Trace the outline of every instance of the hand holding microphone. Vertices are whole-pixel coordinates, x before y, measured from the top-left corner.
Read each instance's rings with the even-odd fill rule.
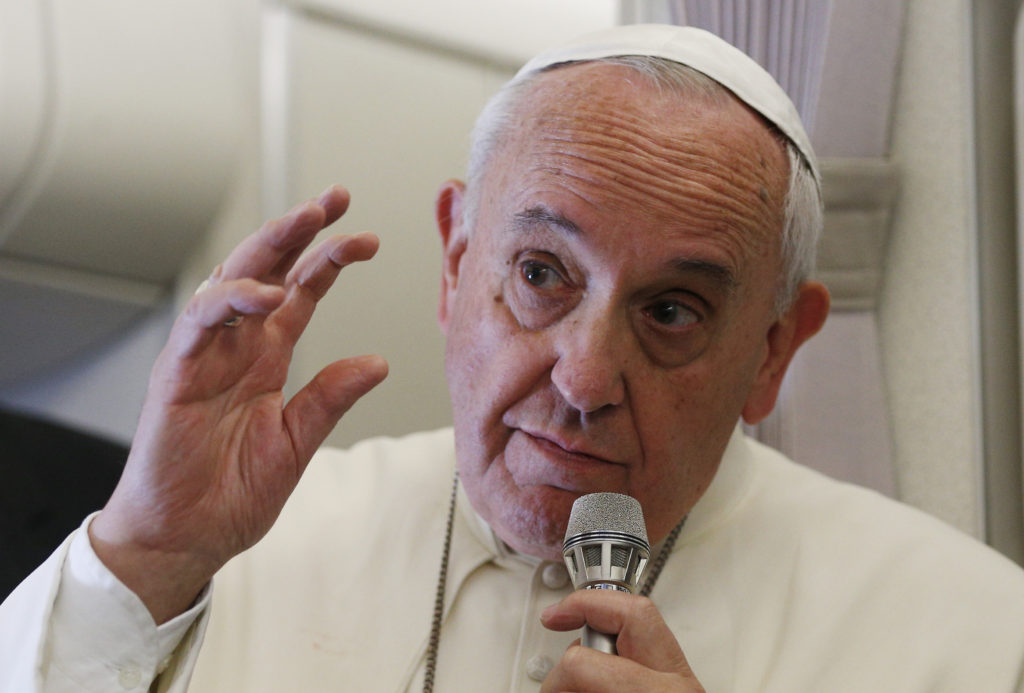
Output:
[[[670,691],[682,693],[700,693],[704,691],[689,665],[673,633],[652,601],[635,594],[651,555],[640,505],[634,498],[619,494],[603,493],[579,497],[572,509],[562,552],[576,591],[561,602],[550,607],[542,614],[542,623],[551,630],[564,631],[582,628],[581,647],[571,647],[543,682],[542,693],[570,690],[592,693],[621,693],[625,691]]]

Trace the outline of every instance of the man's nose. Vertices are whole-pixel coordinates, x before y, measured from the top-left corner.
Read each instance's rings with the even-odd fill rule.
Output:
[[[558,325],[556,339],[557,359],[551,371],[552,382],[566,401],[580,412],[591,413],[608,406],[623,404],[626,394],[624,373],[628,360],[628,343],[633,337],[627,326],[617,324],[612,315],[602,314],[567,319]]]

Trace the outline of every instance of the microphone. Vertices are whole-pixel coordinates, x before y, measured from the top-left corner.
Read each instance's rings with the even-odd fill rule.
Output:
[[[563,557],[575,589],[611,589],[634,594],[651,555],[640,503],[628,495],[613,493],[595,493],[579,497],[574,503],[570,515],[563,547]],[[581,637],[582,645],[610,654],[616,654],[616,636],[598,632],[585,625]]]

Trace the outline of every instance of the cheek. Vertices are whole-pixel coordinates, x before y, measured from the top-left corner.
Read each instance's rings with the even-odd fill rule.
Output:
[[[659,393],[644,398],[634,410],[639,435],[644,442],[645,453],[655,460],[672,460],[659,466],[667,467],[660,475],[685,473],[686,460],[699,461],[719,445],[720,439],[727,438],[739,417],[745,398],[737,384],[721,378],[716,374],[699,372],[680,377],[663,377]]]
[[[506,340],[507,330],[501,318],[502,307],[499,298],[494,298],[496,292],[488,283],[479,280],[463,283],[456,298],[446,346],[446,369],[453,400],[457,402],[460,394],[470,393],[484,386],[490,373],[502,358],[502,345]]]
[[[482,271],[478,252],[472,246],[462,261],[461,273],[451,304],[451,314],[447,332],[446,353],[446,366],[450,383],[453,378],[460,380],[462,373],[478,371],[486,364],[487,354],[495,340],[495,326],[492,317],[493,309],[487,305],[487,297],[493,297],[496,279]]]
[[[502,294],[502,277],[498,271],[488,275],[476,274],[460,285],[447,338],[445,364],[457,435],[479,439],[478,446],[484,446],[487,450],[479,450],[474,457],[497,454],[503,444],[504,427],[501,420],[506,410],[528,394],[545,370],[538,335],[522,329],[511,315]]]
[[[712,478],[729,439],[740,417],[751,383],[750,354],[724,351],[709,355],[672,373],[661,372],[647,380],[648,386],[633,404],[634,422],[644,450],[644,472],[633,477],[631,484],[637,493],[649,498],[654,507],[661,507],[667,515],[677,516],[688,509],[687,503],[695,502]]]

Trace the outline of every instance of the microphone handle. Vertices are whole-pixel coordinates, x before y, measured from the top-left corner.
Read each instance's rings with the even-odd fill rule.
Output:
[[[582,631],[581,642],[582,646],[591,648],[608,654],[617,655],[616,643],[617,637],[594,630],[588,625],[584,625]]]
[[[581,645],[608,654],[617,655],[617,646],[616,648],[617,635],[612,635],[600,632],[593,629],[588,625],[584,624],[581,636]],[[613,583],[595,583],[582,588],[585,589],[607,589],[624,592],[632,594],[631,590],[619,584]]]

